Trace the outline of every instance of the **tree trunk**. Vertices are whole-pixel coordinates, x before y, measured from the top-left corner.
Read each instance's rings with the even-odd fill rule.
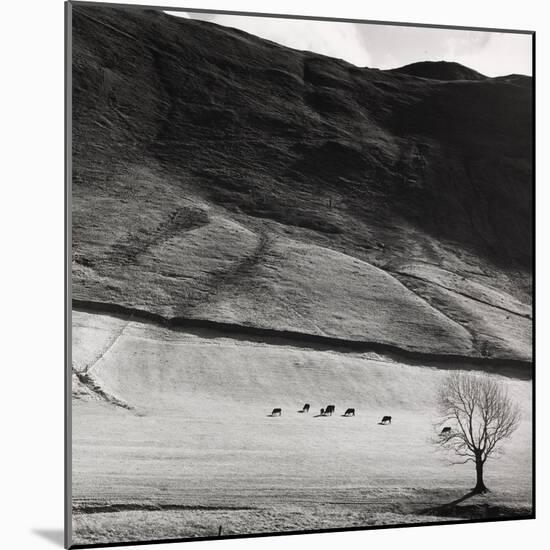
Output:
[[[476,485],[472,492],[475,494],[480,494],[488,492],[488,490],[484,483],[483,478],[483,462],[480,457],[476,457]]]

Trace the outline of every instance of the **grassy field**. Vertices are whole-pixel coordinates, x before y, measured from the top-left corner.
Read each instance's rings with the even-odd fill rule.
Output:
[[[531,509],[527,496],[510,491],[494,493],[485,497],[476,497],[449,509],[445,504],[461,499],[463,492],[455,489],[427,490],[417,489],[387,489],[362,490],[356,502],[312,502],[307,494],[301,502],[280,500],[273,503],[257,502],[251,499],[247,507],[186,508],[162,510],[121,510],[117,512],[77,513],[74,518],[77,542],[100,543],[108,540],[122,540],[126,541],[156,539],[209,537],[221,535],[254,534],[385,525],[407,524],[505,517],[530,515]],[[347,495],[354,494],[348,490]]]
[[[433,397],[446,369],[406,364],[371,354],[349,353],[225,337],[206,332],[175,331],[113,317],[74,312],[74,370],[87,375],[102,392],[85,391],[75,375],[77,397],[73,401],[73,492],[75,543],[216,535],[221,524],[223,534],[299,530],[530,513],[531,480],[531,381],[500,377],[523,410],[523,422],[501,458],[487,465],[486,482],[492,492],[488,498],[467,499],[456,506],[444,506],[464,496],[474,484],[472,465],[448,466],[446,458],[430,444],[436,414]],[[315,416],[327,404],[336,404],[336,414],[328,418]],[[378,425],[383,414],[392,414],[393,425]],[[348,418],[340,416],[347,407],[355,407],[358,415]],[[312,404],[310,414],[297,413],[305,402]],[[281,417],[268,416],[274,406],[284,409]]]

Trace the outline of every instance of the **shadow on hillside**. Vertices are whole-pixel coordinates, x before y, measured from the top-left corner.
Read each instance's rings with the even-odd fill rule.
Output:
[[[470,491],[461,497],[452,501],[451,502],[421,510],[420,513],[424,515],[435,515],[439,516],[456,515],[450,512],[455,512],[459,504],[474,496],[474,491]]]
[[[531,507],[524,505],[506,505],[499,502],[491,502],[490,495],[480,495],[471,490],[461,497],[450,502],[446,503],[419,511],[418,513],[422,515],[476,520],[479,519],[488,519],[516,517],[529,517],[533,514]],[[466,500],[470,500],[469,504],[463,505]]]

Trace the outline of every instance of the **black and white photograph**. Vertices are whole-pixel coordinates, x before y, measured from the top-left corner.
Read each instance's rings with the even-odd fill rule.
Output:
[[[67,232],[67,546],[179,541],[534,518],[534,33],[530,30],[432,25],[200,10],[132,5],[66,2]]]

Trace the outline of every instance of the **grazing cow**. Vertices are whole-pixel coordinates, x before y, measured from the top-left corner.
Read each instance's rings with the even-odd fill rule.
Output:
[[[345,411],[344,416],[355,416],[355,409],[353,408],[349,408]]]
[[[381,424],[387,424],[387,423],[391,424],[392,418],[391,416],[383,416],[382,421],[381,419]]]
[[[280,408],[274,408],[271,414],[271,416],[281,416],[282,412],[282,409]]]
[[[332,415],[335,411],[335,406],[333,405],[328,405],[325,409],[325,414],[330,415]]]
[[[443,427],[443,428],[440,435],[450,434],[451,432],[451,427],[450,427],[446,426],[448,427]]]
[[[305,413],[309,412],[310,406],[310,404],[306,403],[303,407],[302,412]]]

